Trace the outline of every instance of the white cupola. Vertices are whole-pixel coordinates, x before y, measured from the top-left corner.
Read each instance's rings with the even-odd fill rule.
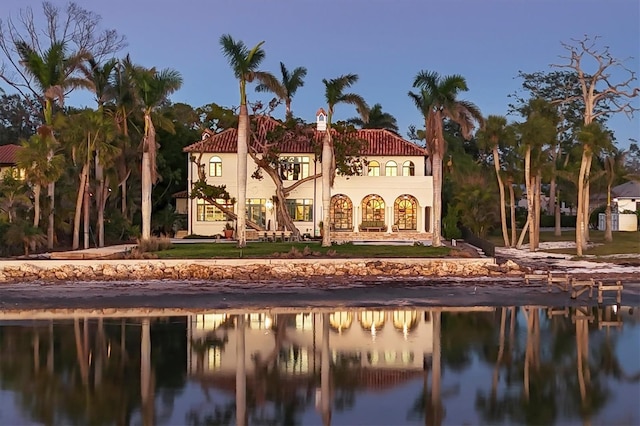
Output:
[[[317,112],[316,114],[316,118],[317,130],[320,131],[326,131],[327,125],[327,115],[324,109],[320,108]]]

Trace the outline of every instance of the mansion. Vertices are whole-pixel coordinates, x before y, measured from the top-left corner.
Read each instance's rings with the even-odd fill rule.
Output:
[[[317,157],[312,137],[300,138],[282,143],[279,156],[283,165],[280,173],[285,189],[300,180],[315,176],[292,190],[286,201],[288,211],[301,236],[320,236],[323,209],[330,209],[332,240],[339,241],[387,239],[408,240],[430,240],[431,236],[429,230],[433,185],[427,151],[393,132],[381,129],[358,129],[355,136],[363,142],[360,155],[365,161],[360,175],[345,176],[337,175],[331,191],[331,202],[329,206],[322,206],[322,165]],[[187,196],[188,234],[211,236],[220,235],[229,221],[221,210],[202,199],[191,199],[191,186],[198,178],[198,164],[204,168],[208,185],[224,185],[232,198],[237,197],[237,128],[216,133],[205,130],[201,140],[184,148],[188,156],[188,189]],[[249,156],[247,168],[247,219],[270,231],[281,230],[281,225],[277,221],[273,200],[276,186],[265,172],[260,180],[251,177],[257,166]],[[317,126],[313,136],[317,142],[322,140],[327,115],[321,108],[317,115]],[[262,125],[257,137],[266,139],[266,134],[280,124],[273,118],[262,118]],[[229,210],[237,211],[234,205],[225,205]],[[257,146],[250,138],[250,146]]]

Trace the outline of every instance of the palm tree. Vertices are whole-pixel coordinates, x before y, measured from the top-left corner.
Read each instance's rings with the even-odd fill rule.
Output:
[[[154,120],[159,121],[161,117],[152,117],[155,113],[155,109],[161,105],[167,98],[171,94],[180,88],[182,84],[182,78],[179,72],[169,69],[158,71],[154,68],[147,69],[137,66],[134,72],[134,77],[137,99],[144,115],[144,135],[141,143],[142,153],[142,165],[141,169],[142,179],[142,200],[141,204],[142,216],[142,240],[149,240],[151,236],[151,216],[152,212],[151,197],[152,186],[158,181],[156,158],[158,146],[156,139]],[[172,123],[165,119],[161,124],[172,131]]]
[[[65,96],[74,89],[79,87],[90,88],[91,84],[85,79],[73,75],[91,55],[87,52],[81,51],[68,55],[65,42],[53,42],[49,48],[41,54],[37,49],[22,41],[16,41],[15,46],[26,74],[33,78],[35,88],[29,87],[43,107],[44,124],[37,130],[43,137],[44,143],[49,139],[55,140],[53,128],[53,108],[56,101],[62,108]],[[47,237],[48,248],[53,248],[54,236],[55,179],[48,182],[48,194],[50,201],[50,207]],[[49,155],[49,161],[53,156],[53,149]]]
[[[0,177],[0,211],[5,212],[9,223],[12,223],[18,216],[17,209],[21,207],[30,207],[30,200],[26,194],[28,189],[27,185],[21,180],[15,177],[11,171],[5,171]]]
[[[583,153],[578,180],[578,206],[576,222],[577,223],[576,236],[576,252],[577,256],[582,256],[588,239],[588,223],[589,219],[588,215],[589,177],[593,155],[598,155],[601,148],[610,144],[610,135],[599,122],[593,121],[588,124],[584,125],[578,134],[578,140],[582,143],[583,149]],[[585,205],[587,209],[585,212]]]
[[[51,157],[52,148],[50,145],[51,140],[36,134],[31,137],[27,140],[23,140],[21,144],[23,148],[16,153],[17,166],[25,171],[27,181],[32,185],[34,209],[33,226],[38,228],[40,219],[40,197],[42,186],[57,179],[62,173],[64,165],[64,156],[57,154]]]
[[[477,135],[477,139],[478,143],[482,148],[491,150],[493,155],[493,161],[499,189],[500,197],[500,213],[503,237],[505,247],[510,247],[506,215],[505,190],[501,175],[501,169],[500,158],[498,150],[499,145],[505,142],[509,135],[506,118],[502,116],[489,115],[484,125],[479,131]]]
[[[399,131],[396,118],[389,113],[382,111],[382,107],[380,103],[376,103],[370,108],[367,122],[358,117],[354,117],[347,120],[347,122],[363,129],[386,129],[398,133]]]
[[[417,107],[424,116],[425,120],[426,143],[431,155],[433,182],[433,209],[432,220],[433,246],[441,246],[442,186],[442,160],[446,150],[443,127],[443,120],[448,119],[458,124],[464,138],[470,139],[475,122],[482,124],[483,118],[477,106],[471,102],[456,99],[459,92],[468,90],[465,78],[459,75],[441,76],[437,73],[423,70],[418,73],[414,80],[413,87],[421,90],[419,94],[409,92],[409,96],[413,99]]]
[[[256,80],[268,87],[275,88],[279,83],[272,74],[258,70],[259,66],[265,57],[265,52],[261,47],[264,41],[259,43],[249,50],[247,46],[241,41],[235,41],[230,35],[226,34],[221,36],[219,41],[224,55],[239,82],[240,92],[240,110],[238,124],[237,163],[237,180],[238,184],[237,203],[237,226],[238,248],[246,247],[246,201],[247,167],[249,124],[249,117],[247,105],[246,85]]]
[[[555,142],[556,128],[558,121],[557,108],[543,99],[532,99],[522,112],[527,116],[526,121],[518,126],[521,141],[524,152],[525,189],[527,193],[528,217],[516,247],[520,247],[528,229],[529,235],[529,248],[532,252],[537,248],[539,235],[539,222],[541,169],[544,162],[543,153],[543,145]]]
[[[89,179],[91,168],[91,162],[95,153],[96,159],[96,179],[102,163],[112,159],[119,153],[119,149],[110,143],[113,139],[114,130],[112,121],[108,120],[100,110],[85,109],[79,113],[69,116],[66,125],[61,128],[61,137],[72,150],[74,159],[77,157],[82,165],[77,192],[76,205],[74,221],[72,249],[79,249],[79,230],[81,218],[81,212],[84,206],[85,215],[84,220],[84,248],[88,248],[89,242],[89,222],[88,218],[89,194]],[[100,211],[98,215],[100,219]]]
[[[92,57],[88,60],[90,67],[89,72],[85,77],[93,83],[96,101],[98,105],[98,110],[99,120],[106,125],[104,107],[105,103],[113,99],[115,95],[115,90],[112,83],[112,79],[118,63],[117,59],[112,59],[101,65],[96,62]],[[104,247],[104,213],[108,196],[109,178],[105,176],[105,165],[112,166],[113,159],[108,157],[100,147],[96,145],[95,150],[95,177],[98,183],[96,194],[97,216],[97,225],[98,247]],[[106,144],[110,144],[111,140],[105,140],[101,138]]]
[[[128,201],[127,191],[128,187],[127,183],[132,170],[131,159],[134,158],[132,145],[129,136],[129,117],[135,108],[135,89],[133,79],[135,67],[128,54],[123,60],[119,60],[116,65],[112,84],[114,92],[113,107],[113,116],[119,136],[117,141],[121,152],[116,161],[116,165],[118,184],[120,188],[121,212],[123,217],[128,218],[128,211],[127,207]]]
[[[280,81],[268,79],[263,83],[258,84],[255,89],[258,92],[270,92],[276,95],[278,99],[285,102],[287,120],[292,117],[291,104],[292,98],[298,89],[304,85],[304,80],[303,80],[307,73],[307,69],[304,67],[298,67],[293,70],[293,72],[289,72],[284,63],[280,62],[280,67],[282,76],[282,80]],[[277,83],[273,86],[269,84]]]
[[[330,80],[324,79],[322,80],[325,86],[325,100],[327,104],[327,117],[325,134],[323,139],[322,160],[322,184],[323,216],[322,221],[324,225],[324,230],[322,240],[322,247],[328,247],[331,245],[330,224],[330,213],[331,189],[334,180],[336,167],[335,162],[333,140],[331,132],[331,127],[335,106],[340,103],[355,105],[363,121],[368,121],[369,107],[361,96],[353,93],[344,93],[344,90],[350,87],[358,81],[358,75],[354,74],[347,74]]]

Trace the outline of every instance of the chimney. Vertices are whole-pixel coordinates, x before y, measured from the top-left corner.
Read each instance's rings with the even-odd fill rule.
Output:
[[[317,131],[326,131],[327,121],[327,115],[323,108],[321,108],[317,111],[316,116]]]

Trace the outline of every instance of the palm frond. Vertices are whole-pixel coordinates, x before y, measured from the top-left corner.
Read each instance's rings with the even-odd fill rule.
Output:
[[[417,73],[413,83],[413,87],[418,88],[429,91],[434,91],[438,84],[439,76],[437,72],[431,71],[422,70]]]
[[[338,102],[350,104],[356,106],[357,110],[361,117],[363,121],[367,122],[369,117],[369,108],[366,102],[363,97],[357,94],[352,93],[348,93],[343,95],[339,98]]]
[[[269,92],[275,94],[278,98],[283,99],[287,98],[288,94],[283,84],[272,74],[268,72],[261,71],[257,71],[252,73],[252,77],[261,83],[254,89],[258,92]]]

